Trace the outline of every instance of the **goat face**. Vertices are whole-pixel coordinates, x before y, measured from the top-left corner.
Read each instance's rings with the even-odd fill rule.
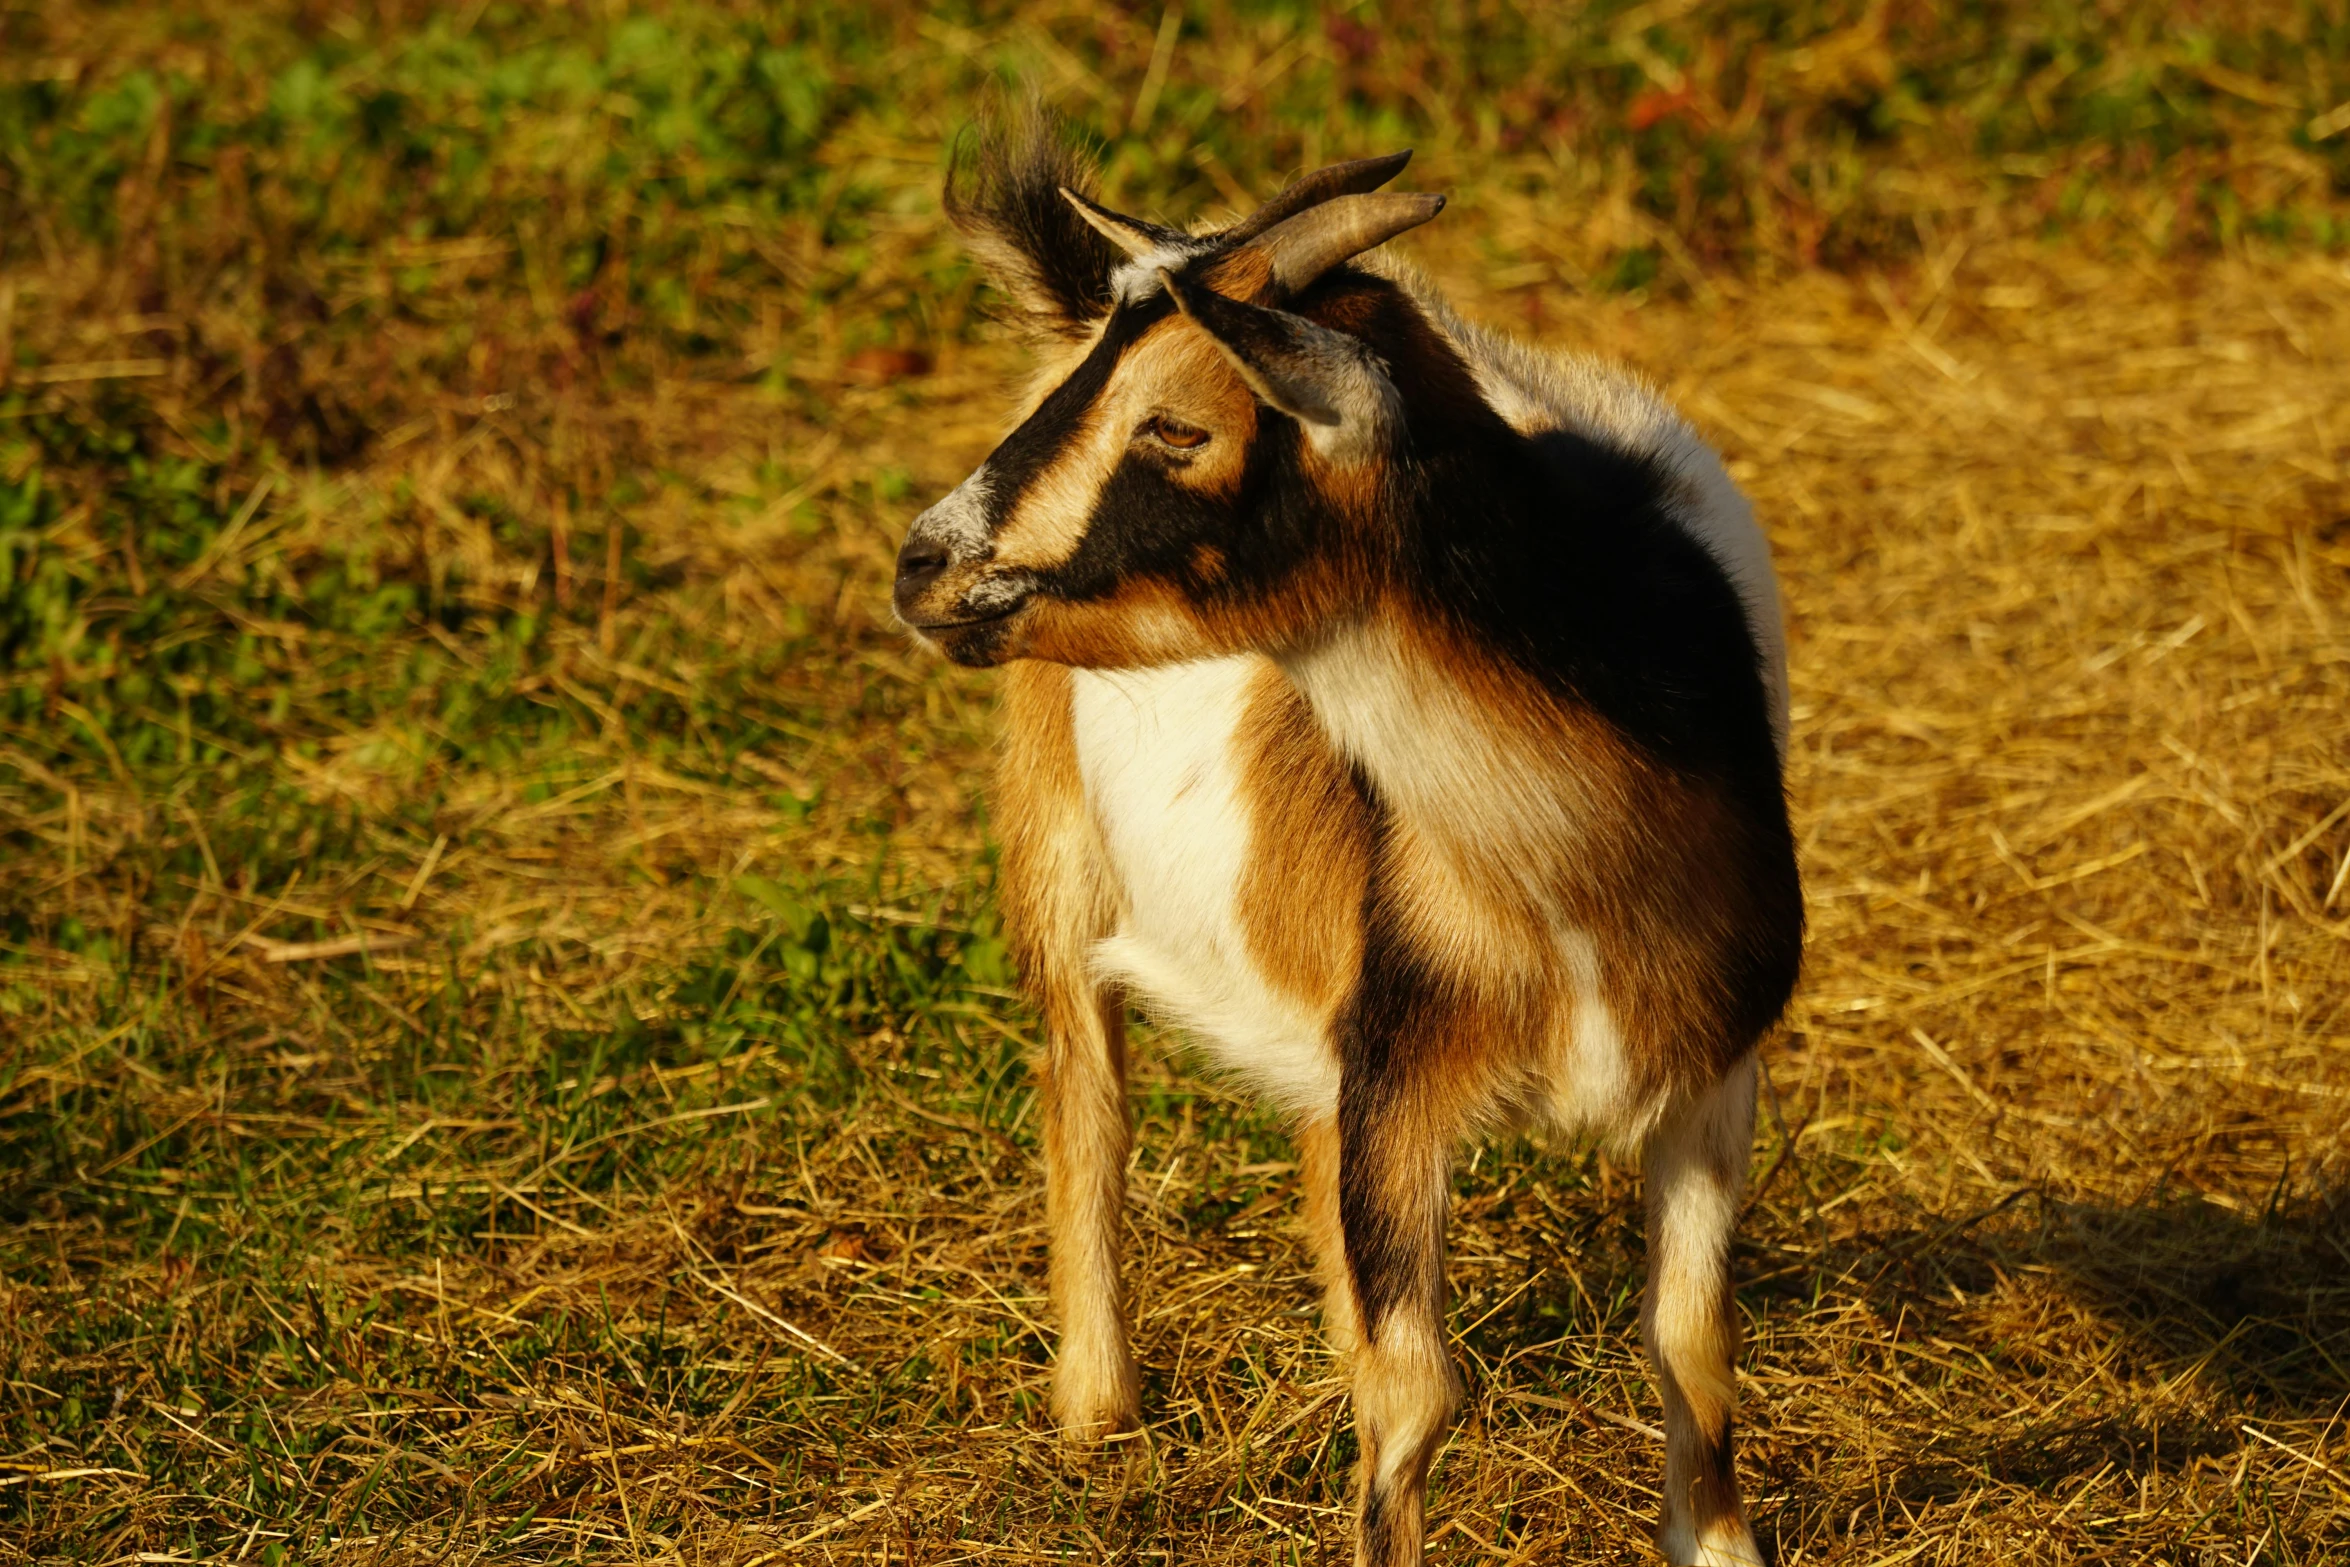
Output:
[[[1067,359],[1011,435],[959,487],[915,519],[899,556],[894,602],[901,621],[959,663],[983,666],[1025,656],[1096,668],[1154,664],[1294,641],[1366,593],[1388,452],[1400,428],[1400,401],[1383,365],[1361,336],[1308,318],[1308,304],[1339,302],[1347,273],[1314,287],[1352,255],[1435,214],[1442,198],[1363,193],[1402,166],[1396,157],[1322,171],[1223,234],[1192,237],[1111,214],[1061,186],[1045,211],[1074,215],[1080,227],[1041,223],[1032,190],[949,203],[1039,335],[1068,342]],[[1063,254],[1038,254],[1046,244],[1078,249],[1104,270],[1094,288]],[[1043,177],[1011,160],[998,184]]]

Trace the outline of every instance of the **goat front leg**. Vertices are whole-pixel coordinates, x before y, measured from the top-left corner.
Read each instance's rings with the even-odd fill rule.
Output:
[[[1356,1338],[1352,1354],[1353,1405],[1360,1451],[1357,1553],[1358,1567],[1418,1567],[1422,1560],[1428,1468],[1461,1395],[1445,1343],[1444,1241],[1450,1138],[1435,1131],[1392,1083],[1365,1079],[1350,1066],[1339,1110],[1338,1210],[1345,1250],[1345,1313]]]
[[[1095,1440],[1139,1427],[1139,1378],[1128,1338],[1120,1266],[1120,1244],[1130,1142],[1122,1006],[1117,996],[1074,982],[1066,987],[1048,985],[1046,1022],[1048,1040],[1043,1089],[1050,1289],[1061,1332],[1052,1386],[1051,1410],[1062,1432],[1078,1440]]]
[[[1090,946],[1111,928],[1116,900],[1097,826],[1085,799],[1075,746],[1069,670],[1023,660],[1003,673],[1004,747],[998,769],[996,808],[1003,849],[998,889],[1025,983],[1043,1015],[1046,1039],[1041,1078],[1051,1293],[1061,1329],[1050,1405],[1064,1433],[1086,1440],[1135,1429],[1139,1422],[1138,1380],[1127,1334],[1120,1270],[1120,1243],[1129,1143],[1122,1003],[1087,972]]]
[[[1729,1274],[1729,1251],[1750,1155],[1757,1069],[1751,1055],[1660,1127],[1645,1147],[1644,1168],[1650,1243],[1650,1273],[1642,1314],[1643,1333],[1663,1397],[1667,1448],[1663,1516],[1656,1543],[1673,1567],[1759,1567],[1763,1560],[1744,1516],[1734,1466],[1735,1367],[1741,1338]]]

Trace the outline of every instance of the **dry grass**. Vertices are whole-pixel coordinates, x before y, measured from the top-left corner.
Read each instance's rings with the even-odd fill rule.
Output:
[[[2332,265],[2132,272],[2013,252],[1862,282],[1811,278],[1690,308],[1469,293],[1502,319],[1547,299],[1546,335],[1648,365],[1725,444],[1776,535],[1795,629],[1795,775],[1815,926],[1807,981],[1782,1047],[1740,1264],[1751,1331],[1747,1464],[1761,1525],[1784,1560],[2323,1559],[2346,1539],[2350,1323],[2339,1212],[2349,781],[2341,363],[2350,350],[2350,278]],[[409,1121],[447,1146],[381,1201],[495,1187],[509,1233],[420,1265],[328,1240],[308,1259],[316,1317],[285,1322],[270,1422],[329,1421],[355,1433],[308,1485],[362,1489],[384,1462],[447,1474],[443,1504],[392,1551],[422,1557],[504,1536],[503,1554],[933,1561],[1038,1555],[1317,1560],[1341,1538],[1346,1421],[1314,1330],[1276,1130],[1154,1059],[1142,1083],[1133,1267],[1153,1425],[1147,1443],[1087,1468],[1063,1459],[1042,1430],[1041,1236],[1023,1092],[988,1099],[886,1029],[856,1042],[857,1092],[780,1142],[708,1117],[674,1179],[658,1163],[597,1198],[543,1157],[467,1158],[463,1122]],[[1473,1403],[1439,1470],[1439,1559],[1621,1559],[1643,1536],[1658,1456],[1631,1330],[1640,1259],[1633,1183],[1592,1156],[1502,1146],[1463,1176],[1454,1280]],[[567,968],[494,971],[518,1006],[556,1016],[583,970],[694,940],[692,900],[628,874],[651,840],[715,864],[780,829],[742,802],[649,775],[551,811],[490,813],[496,852],[441,858],[417,921],[522,922]],[[838,801],[894,788],[898,838],[945,875],[970,852],[982,751],[964,683],[899,665],[878,619],[890,515],[843,514],[798,560],[799,584],[836,575],[843,664],[808,678],[895,682],[912,765],[870,750],[888,726],[846,726],[795,763]],[[179,1333],[205,1337],[208,1257],[125,1256],[83,1217],[37,1226],[58,1260],[10,1286],[19,1343],[103,1297],[170,1302]],[[931,494],[985,447],[972,394],[1008,366],[991,356],[913,388],[846,399],[844,447],[917,453],[916,492]],[[33,1522],[55,1549],[125,1502],[150,1546],[272,1532],[126,1473],[43,1486]],[[231,961],[212,978],[308,1049],[337,1050],[271,965]],[[1020,1026],[987,1008],[928,1016],[974,1062]],[[422,1359],[392,1386],[368,1375],[371,1333],[414,1340]],[[192,1402],[150,1444],[237,1448]],[[762,563],[711,572],[750,636]],[[733,438],[723,400],[668,428],[720,450]],[[437,979],[379,959],[375,984],[421,1007]],[[528,848],[559,844],[560,918]],[[653,1078],[757,1073],[756,1051]],[[685,509],[655,548],[708,549]],[[74,1379],[73,1364],[18,1361],[23,1383]],[[547,1351],[561,1321],[596,1324],[571,1355]],[[176,1389],[131,1377],[127,1395],[169,1404]]]
[[[1600,305],[1551,324],[1551,335],[1645,363],[1724,441],[1775,531],[1795,627],[1797,799],[1815,922],[1808,980],[1782,1048],[1741,1265],[1751,1329],[1748,1461],[1764,1531],[1784,1560],[2320,1560],[2345,1547],[2349,1314],[2340,1214],[2350,780],[2339,356],[2350,349],[2350,280],[2337,267],[2140,274],[2016,254],[1961,257],[1898,282],[1810,279],[1691,311]],[[930,1421],[849,1443],[808,1521],[839,1559],[973,1560],[968,1535],[1020,1553],[1316,1560],[1343,1541],[1343,1412],[1301,1306],[1311,1298],[1275,1146],[1252,1120],[1209,1130],[1180,1081],[1155,1077],[1136,1186],[1137,1296],[1155,1420],[1146,1451],[1088,1471],[1064,1467],[1038,1428],[1041,1235],[1022,1163],[973,1136],[963,1179],[911,1191],[884,1155],[908,1127],[892,1099],[808,1149],[772,1263],[742,1269],[860,1368],[921,1358],[961,1368],[924,1386],[964,1423],[951,1442]],[[1442,1560],[1621,1560],[1644,1537],[1658,1458],[1631,1329],[1639,1256],[1632,1185],[1595,1158],[1497,1148],[1463,1177],[1454,1281],[1473,1404],[1439,1471]]]
[[[321,273],[326,312],[412,298],[334,360],[355,406],[397,413],[361,450],[313,463],[351,413],[261,377],[223,384],[204,353],[265,363],[281,304],[150,312],[70,245],[0,276],[23,355],[0,441],[0,504],[46,473],[38,559],[93,582],[56,654],[0,682],[0,829],[14,858],[0,921],[0,1559],[825,1562],[1342,1560],[1350,1430],[1315,1324],[1281,1128],[1153,1048],[1139,1075],[1132,1270],[1150,1433],[1091,1462],[1060,1451],[1041,1418],[1048,1345],[1025,1013],[1007,997],[986,894],[986,682],[914,659],[885,622],[885,573],[903,521],[987,450],[1015,357],[968,331],[928,208],[878,215],[849,248],[794,231],[790,284],[743,292],[739,362],[653,349],[497,272],[535,241],[386,241]],[[2126,262],[2020,241],[1993,210],[1918,230],[1919,259],[1762,281],[1692,263],[1669,299],[1578,290],[1540,203],[1478,187],[1412,248],[1476,315],[1642,365],[1725,447],[1777,542],[1793,627],[1796,801],[1814,922],[1806,982],[1779,1044],[1738,1263],[1750,1335],[1743,1461],[1760,1533],[1786,1563],[2319,1562],[2350,1555],[2350,1230],[2342,1131],[2350,1067],[2350,272],[2330,258]],[[1637,1560],[1661,1460],[1633,1328],[1642,1259],[1636,1177],[1583,1150],[1512,1142],[1463,1161],[1452,1278],[1471,1403],[1437,1470],[1438,1562]],[[130,428],[188,470],[205,527],[176,535],[178,490],[67,452],[64,433]],[[900,307],[930,286],[948,299],[917,357],[873,349],[857,312]],[[133,419],[104,367],[156,356]],[[855,276],[854,310],[804,311],[799,289]],[[130,675],[209,642],[221,655],[134,689]],[[868,164],[929,154],[875,135]]]

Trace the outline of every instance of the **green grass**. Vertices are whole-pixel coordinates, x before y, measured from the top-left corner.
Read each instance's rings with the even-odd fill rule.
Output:
[[[982,1540],[1159,1550],[1205,1558],[1254,1537],[1223,1456],[1251,1417],[1327,1375],[1294,1341],[1194,1340],[1162,1321],[1149,1343],[1162,1447],[1127,1471],[1066,1467],[1031,1440],[1041,1387],[1028,1032],[994,922],[977,772],[984,684],[910,662],[879,604],[893,532],[982,438],[1004,357],[934,200],[948,140],[993,87],[1025,78],[1105,145],[1112,194],[1181,218],[1236,203],[1314,161],[1410,144],[1474,217],[1478,266],[1563,291],[1666,300],[1828,266],[1911,279],[1958,239],[2164,263],[2350,248],[2350,129],[2312,139],[2350,87],[2345,6],[1706,4],[1435,8],[1436,21],[1273,5],[911,7],[0,6],[0,1268],[0,1559],[380,1559],[753,1558],[884,1494],[915,1498],[965,1428],[997,1512],[955,1526]],[[1596,1156],[1507,1145],[1463,1183],[1462,1345],[1479,1379],[1587,1411],[1578,1440],[1645,1462],[1631,1434],[1588,1411],[1639,1405],[1624,1338],[1639,1255],[1631,1187]],[[1152,1269],[1225,1282],[1221,1316],[1273,1319],[1306,1297],[1271,1213],[1287,1152],[1272,1118],[1154,1064],[1139,1086]],[[1772,1229],[1756,1310],[1901,1313],[1949,1290],[1988,1299],[2045,1253],[2002,1239],[1945,1264],[1920,1255],[1943,1215],[1871,1206],[1891,1236],[1827,1238],[1824,1208],[1905,1149],[1892,1109],[1873,1100],[1786,1177],[1819,1225]],[[2313,1234],[2232,1229],[2196,1209],[2174,1216],[2286,1331],[2244,1375],[2265,1409],[2302,1412],[2279,1387],[2341,1380]],[[2108,1411],[1960,1455],[2006,1484],[2035,1440],[2103,1460],[2163,1434],[2219,1452],[2210,1417]],[[1239,1472],[1302,1504],[1339,1505],[1351,1439],[1329,1417]],[[1872,1496],[1782,1454],[1766,1481],[1815,1540]],[[2082,1266],[2092,1294],[2167,1347],[2159,1290]],[[2145,1240],[2128,1222],[2040,1203],[2040,1227],[2105,1237],[2065,1257]],[[1631,1526],[1594,1507],[1582,1545],[1620,1554]],[[1829,1351],[1804,1340],[1776,1364],[1814,1374]],[[1862,1261],[1896,1282],[1837,1295]],[[2284,1498],[2294,1540],[2332,1536]]]

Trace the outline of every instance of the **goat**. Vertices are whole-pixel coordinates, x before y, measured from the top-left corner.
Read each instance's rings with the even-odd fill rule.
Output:
[[[1731,1442],[1738,1332],[1727,1257],[1751,1149],[1757,1051],[1795,984],[1804,916],[1783,787],[1786,654],[1766,542],[1719,460],[1660,398],[1623,372],[1510,343],[1457,317],[1419,275],[1364,253],[1437,214],[1443,197],[1382,192],[1409,152],[1323,168],[1225,229],[1187,233],[1111,212],[1089,197],[1090,164],[1045,124],[992,128],[957,153],[946,206],[1049,361],[1011,432],[976,471],[913,521],[897,561],[893,605],[905,627],[961,665],[1000,666],[1004,736],[994,799],[1006,925],[1046,1029],[1042,1090],[1052,1300],[1060,1326],[1051,1407],[1064,1432],[1088,1440],[1139,1428],[1138,1377],[1126,1326],[1118,1240],[1130,1141],[1123,1022],[1128,998],[1177,1026],[1294,1117],[1304,1206],[1325,1292],[1325,1331],[1348,1356],[1358,1444],[1357,1563],[1393,1567],[1422,1561],[1426,1471],[1461,1394],[1445,1345],[1443,1243],[1453,1149],[1466,1135],[1536,1120],[1593,1135],[1643,1160],[1651,1268],[1641,1321],[1668,1433],[1659,1549],[1671,1563],[1759,1563],[1737,1488]]]

